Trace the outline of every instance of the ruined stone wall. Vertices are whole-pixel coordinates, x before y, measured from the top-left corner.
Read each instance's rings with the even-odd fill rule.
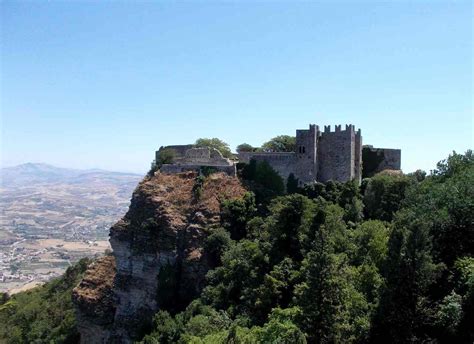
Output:
[[[334,132],[330,132],[330,126],[325,126],[325,129],[319,140],[318,161],[319,166],[318,181],[325,182],[330,180],[343,182],[351,180],[355,177],[355,137],[354,126],[350,125],[346,126],[346,130],[341,130],[341,125],[337,125]]]
[[[206,147],[201,148],[192,148],[188,150],[183,158],[175,159],[175,162],[179,164],[195,164],[193,165],[202,164],[208,166],[216,166],[225,165],[229,166],[234,163],[228,159],[223,157],[221,153],[217,149]]]
[[[191,144],[187,144],[189,145],[175,145],[165,146],[161,146],[159,150],[155,152],[155,161],[159,161],[159,154],[161,150],[168,149],[173,150],[174,153],[176,158],[184,157],[187,151],[195,146]]]
[[[384,170],[400,170],[401,166],[401,150],[397,149],[378,148],[374,148],[373,146],[368,145],[363,147],[362,153],[363,159],[363,178],[371,177],[375,174]]]
[[[267,161],[272,168],[282,177],[285,184],[288,177],[291,173],[295,174],[296,158],[296,154],[293,152],[253,152],[240,152],[238,156],[239,156],[239,161],[249,163],[252,158],[258,162]]]
[[[236,176],[236,167],[234,164],[226,166],[221,165],[217,165],[189,164],[184,165],[178,164],[164,164],[160,169],[160,173],[170,174],[174,174],[189,171],[194,171],[198,172],[204,167],[208,167],[220,172],[224,172],[230,176]]]
[[[400,170],[401,168],[401,150],[397,149],[378,148],[374,148],[376,149],[383,152],[384,159],[382,161],[379,165],[376,172],[389,169],[392,170]]]

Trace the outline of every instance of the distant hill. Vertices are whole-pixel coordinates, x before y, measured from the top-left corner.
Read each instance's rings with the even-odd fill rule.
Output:
[[[140,175],[131,173],[114,172],[96,169],[90,169],[86,170],[63,168],[53,166],[48,164],[40,163],[27,163],[19,165],[0,169],[0,185],[3,187],[18,186],[31,184],[56,183],[84,183],[94,181],[103,181],[118,182],[130,178],[134,180],[141,177]]]

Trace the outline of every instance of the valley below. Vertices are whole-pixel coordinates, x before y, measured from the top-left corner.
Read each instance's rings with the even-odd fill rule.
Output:
[[[26,164],[15,167],[1,169],[2,182],[0,192],[0,292],[15,293],[45,282],[63,273],[66,268],[81,258],[102,255],[110,246],[108,240],[109,229],[127,210],[132,192],[142,176],[135,174],[121,173],[98,170],[74,170],[58,168],[43,164]]]

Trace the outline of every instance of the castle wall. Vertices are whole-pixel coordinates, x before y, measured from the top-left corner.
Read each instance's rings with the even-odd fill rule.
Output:
[[[188,164],[189,165],[171,164],[165,164],[160,168],[160,172],[167,174],[172,174],[184,172],[189,171],[195,171],[199,172],[202,167],[210,167],[218,171],[223,172],[231,176],[236,176],[236,166],[234,165],[225,166],[219,165],[206,165],[198,164],[194,165]]]
[[[318,169],[317,152],[317,144],[319,133],[319,127],[311,124],[309,130],[296,130],[296,164],[294,167],[294,175],[299,179],[299,183],[301,184],[314,182],[317,178]]]
[[[375,174],[384,170],[401,170],[401,150],[397,149],[377,148],[372,147],[374,146],[364,146],[362,151],[363,161],[363,178],[371,177]]]
[[[319,163],[318,181],[325,182],[330,180],[343,182],[354,179],[355,175],[355,137],[354,126],[351,125],[347,126],[345,130],[341,130],[341,125],[336,125],[336,128],[334,132],[330,132],[330,126],[326,126],[324,131],[321,135],[319,141],[318,159]]]
[[[356,132],[355,137],[355,162],[354,160],[355,175],[354,179],[359,183],[361,182],[362,178],[362,171],[363,167],[362,158],[362,146],[363,142],[362,141],[361,131],[360,129]]]
[[[175,145],[165,146],[161,146],[159,150],[155,152],[155,161],[159,161],[159,153],[164,149],[169,149],[173,150],[176,156],[176,158],[183,157],[185,156],[186,152],[190,149],[194,147],[194,145],[190,144],[186,145]]]
[[[296,154],[293,152],[240,152],[239,155],[239,161],[249,163],[252,158],[258,162],[267,161],[272,168],[282,177],[285,183],[286,183],[288,176],[292,173],[294,173],[296,177],[295,171],[296,159]]]
[[[356,131],[354,125],[346,125],[344,130],[337,124],[333,133],[330,126],[325,126],[323,133],[317,125],[310,124],[309,129],[296,130],[296,152],[239,152],[239,161],[248,163],[252,158],[258,162],[267,161],[272,168],[278,172],[285,182],[291,173],[300,180],[300,185],[316,181],[325,182],[330,180],[344,182],[354,179],[360,183],[362,179],[385,169],[399,170],[401,163],[401,151],[397,149],[374,148],[370,146],[362,146],[362,138],[360,129]],[[163,147],[155,153],[158,161],[159,152],[164,149],[171,149],[175,151],[176,157],[173,164],[162,166],[162,172],[169,173],[175,173],[190,170],[197,170],[205,165],[235,176],[235,167],[233,162],[223,157],[217,150],[208,148],[193,148],[193,145],[176,145]]]

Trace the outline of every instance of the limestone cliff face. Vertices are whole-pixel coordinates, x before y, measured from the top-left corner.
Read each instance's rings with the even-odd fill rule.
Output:
[[[208,266],[202,249],[204,240],[211,227],[220,223],[220,204],[223,199],[241,198],[246,192],[237,178],[229,176],[223,173],[213,174],[205,179],[203,183],[198,182],[195,173],[189,172],[169,175],[158,173],[151,178],[147,177],[142,181],[134,192],[129,210],[126,215],[110,229],[110,240],[113,251],[113,257],[106,257],[90,267],[81,283],[74,291],[73,296],[77,310],[81,343],[130,343],[147,328],[154,313],[160,308],[177,309],[184,306],[202,290]]]

